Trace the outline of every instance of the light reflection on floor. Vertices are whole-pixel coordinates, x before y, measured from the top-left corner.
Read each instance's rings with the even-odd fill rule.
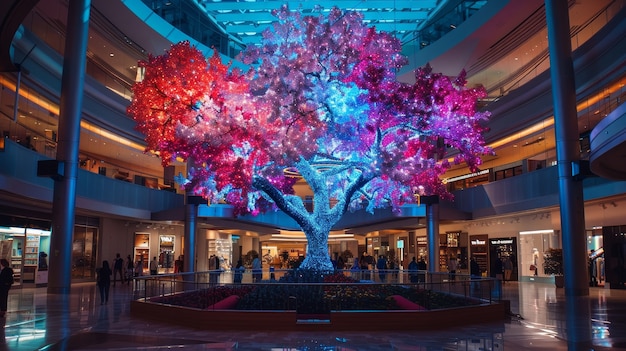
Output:
[[[131,318],[129,313],[130,289],[127,285],[111,287],[111,298],[108,304],[100,306],[94,283],[73,284],[71,295],[47,295],[45,288],[32,288],[12,289],[9,300],[9,312],[4,320],[3,334],[4,344],[0,344],[0,350],[147,350],[170,349],[209,350],[270,350],[316,351],[393,350],[567,350],[566,333],[566,307],[563,291],[551,285],[527,282],[523,283],[510,283],[504,286],[503,298],[511,301],[512,317],[502,323],[471,326],[438,331],[390,332],[348,332],[326,333],[304,332],[210,332],[157,323]],[[585,349],[604,350],[626,349],[626,291],[591,288],[589,297],[584,300],[589,302],[589,327],[593,345]]]

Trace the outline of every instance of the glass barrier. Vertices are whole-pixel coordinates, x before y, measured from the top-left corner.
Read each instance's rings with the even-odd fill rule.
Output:
[[[362,309],[402,309],[407,306],[416,309],[434,309],[494,303],[499,302],[502,295],[501,281],[493,278],[477,277],[464,274],[435,273],[424,271],[413,272],[392,270],[337,270],[321,277],[315,282],[299,276],[299,270],[263,270],[258,277],[250,268],[242,271],[228,270],[219,270],[189,273],[163,274],[135,277],[133,298],[145,302],[153,302],[205,309],[212,308],[217,309],[228,301],[221,301],[232,295],[240,296],[252,294],[251,301],[241,303],[238,308],[244,309],[283,310],[296,309],[299,305],[298,296],[307,297],[307,304],[318,303],[326,310],[336,311]],[[311,296],[311,291],[320,293],[317,300]],[[431,299],[435,294],[439,297]]]

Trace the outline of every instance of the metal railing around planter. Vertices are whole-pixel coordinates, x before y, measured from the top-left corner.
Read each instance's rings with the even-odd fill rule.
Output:
[[[339,270],[313,279],[299,279],[292,270],[264,270],[260,278],[256,279],[251,269],[237,274],[232,271],[213,271],[145,276],[136,278],[134,284],[134,299],[150,302],[204,309],[235,309],[252,310],[295,310],[299,313],[308,314],[323,314],[332,311],[360,310],[419,309],[437,309],[498,302],[502,295],[500,281],[492,278],[472,277],[465,274],[430,273],[425,271],[413,272],[389,270],[383,271],[376,270],[360,271]]]

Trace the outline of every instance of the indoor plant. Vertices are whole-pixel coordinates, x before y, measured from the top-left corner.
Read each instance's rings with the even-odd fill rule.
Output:
[[[557,287],[563,287],[563,250],[559,248],[549,248],[544,254],[544,270],[545,274],[554,275],[555,279],[555,283]]]

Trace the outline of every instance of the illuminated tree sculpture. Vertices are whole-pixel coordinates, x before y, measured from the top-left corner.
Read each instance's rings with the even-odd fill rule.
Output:
[[[262,212],[274,207],[283,211],[300,225],[308,240],[308,251],[301,268],[332,270],[327,244],[329,231],[347,211],[364,208],[369,212],[385,207],[399,208],[402,204],[414,202],[417,191],[449,197],[439,177],[449,168],[449,154],[455,163],[464,162],[474,171],[481,164],[480,156],[491,151],[484,145],[482,124],[489,114],[477,112],[476,101],[485,93],[479,89],[465,89],[464,73],[455,79],[431,72],[430,67],[417,69],[415,84],[397,82],[395,72],[407,62],[400,54],[400,43],[393,36],[365,26],[361,14],[333,9],[326,15],[304,17],[284,7],[274,12],[279,21],[264,32],[261,46],[251,46],[241,54],[242,61],[253,67],[246,75],[223,65],[215,54],[208,62],[187,43],[175,44],[169,52],[144,62],[146,78],[134,87],[134,98],[128,113],[138,122],[138,129],[147,135],[148,149],[160,152],[166,165],[176,156],[197,162],[183,183],[186,188],[204,196],[212,203],[225,202],[232,204],[237,214]],[[293,185],[301,177],[314,192],[313,213],[308,212],[301,198],[293,194]]]

